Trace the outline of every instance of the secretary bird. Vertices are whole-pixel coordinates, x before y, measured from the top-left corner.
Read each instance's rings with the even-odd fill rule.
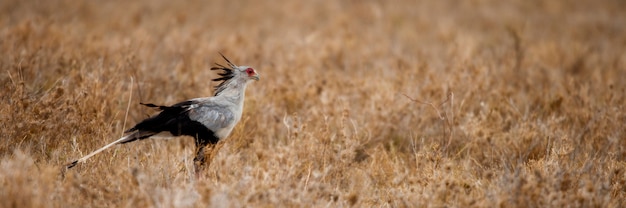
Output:
[[[163,136],[168,137],[185,135],[194,137],[196,146],[194,162],[194,167],[197,175],[204,166],[206,162],[205,153],[205,148],[209,145],[216,145],[219,141],[228,137],[234,127],[240,120],[242,116],[246,85],[252,80],[259,81],[259,75],[253,68],[246,66],[237,66],[228,60],[225,56],[220,53],[222,57],[228,63],[228,67],[216,63],[217,67],[212,67],[211,70],[222,70],[223,72],[217,74],[221,76],[211,81],[223,81],[215,87],[215,93],[213,97],[196,98],[185,101],[169,106],[139,103],[148,107],[157,108],[161,112],[138,123],[133,127],[125,131],[127,135],[81,158],[70,163],[66,166],[68,169],[73,167],[79,163],[83,163],[89,158],[117,144],[123,144],[145,139],[155,136]],[[214,147],[211,151],[215,151]]]

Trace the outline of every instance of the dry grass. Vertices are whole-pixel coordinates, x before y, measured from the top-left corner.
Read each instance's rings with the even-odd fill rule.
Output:
[[[626,84],[626,5],[621,1],[488,1],[245,1],[31,1],[12,0],[0,2],[0,123],[0,207],[223,207],[351,207],[564,207],[626,207],[626,114],[624,109]],[[142,141],[112,148],[62,175],[60,166],[118,138],[127,127],[155,112],[137,105],[140,101],[167,104],[212,94],[214,73],[208,69],[213,62],[221,62],[218,52],[225,53],[235,64],[255,66],[262,78],[248,89],[243,120],[227,140],[203,178],[198,179],[191,174],[193,143],[190,138]]]

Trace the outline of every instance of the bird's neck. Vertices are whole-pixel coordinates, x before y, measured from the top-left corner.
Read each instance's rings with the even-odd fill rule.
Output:
[[[246,82],[237,80],[231,80],[233,81],[227,83],[224,87],[216,96],[217,97],[223,97],[224,99],[229,101],[236,105],[241,106],[243,105],[243,101],[245,96]]]

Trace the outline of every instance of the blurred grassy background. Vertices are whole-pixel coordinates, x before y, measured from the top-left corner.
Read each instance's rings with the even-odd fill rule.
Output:
[[[4,128],[0,128],[0,207],[137,207],[152,206],[179,207],[304,206],[477,207],[580,206],[620,207],[625,205],[626,181],[626,114],[624,110],[626,81],[626,4],[621,1],[505,1],[483,0],[461,1],[286,1],[278,0],[256,1],[30,1],[9,0],[0,2],[0,121]],[[202,179],[195,178],[191,172],[193,144],[192,139],[148,140],[116,147],[63,174],[60,166],[118,138],[126,128],[156,112],[140,106],[139,101],[170,105],[186,99],[212,95],[214,72],[207,69],[215,62],[222,63],[219,51],[236,64],[253,66],[263,77],[248,88],[243,118]]]

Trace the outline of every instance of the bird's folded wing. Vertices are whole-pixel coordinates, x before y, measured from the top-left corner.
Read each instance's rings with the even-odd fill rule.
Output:
[[[212,103],[204,103],[195,106],[188,111],[188,115],[190,119],[201,123],[209,129],[215,132],[221,129],[232,125],[235,121],[235,117],[234,113],[225,106],[219,105]]]

